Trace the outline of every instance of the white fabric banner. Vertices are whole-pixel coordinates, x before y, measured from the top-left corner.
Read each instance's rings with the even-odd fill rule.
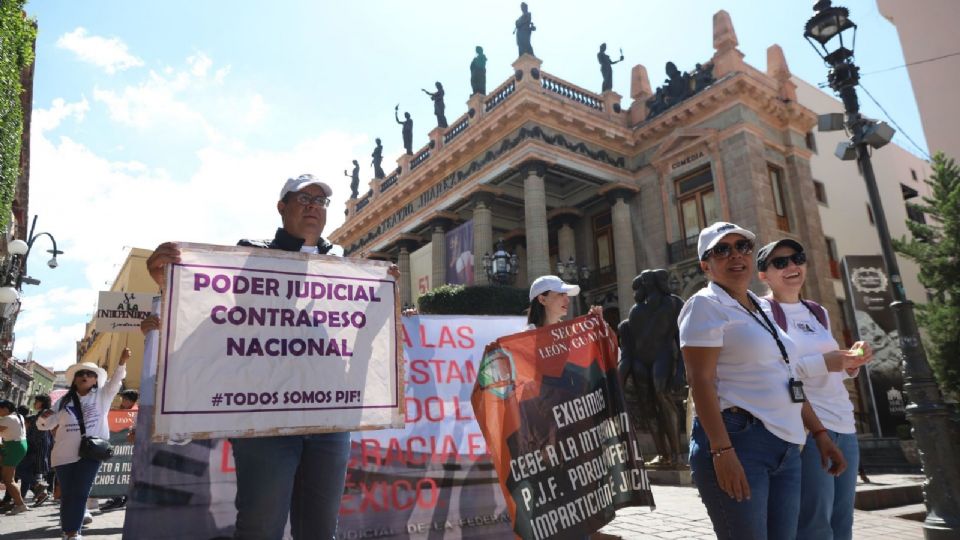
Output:
[[[154,293],[134,293],[118,291],[99,291],[98,305],[94,320],[96,330],[100,332],[140,332],[140,322],[150,314],[150,307],[154,297]]]
[[[399,360],[397,288],[393,277],[386,273],[390,263],[260,249],[181,243],[181,262],[169,266],[161,314],[162,328],[157,378],[154,440],[185,438],[248,437],[402,427],[403,377]]]

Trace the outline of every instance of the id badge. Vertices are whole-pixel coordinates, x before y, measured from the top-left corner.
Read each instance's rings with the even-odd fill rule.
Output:
[[[789,381],[788,385],[792,402],[797,403],[802,403],[806,401],[806,396],[803,387],[803,383],[792,378]]]

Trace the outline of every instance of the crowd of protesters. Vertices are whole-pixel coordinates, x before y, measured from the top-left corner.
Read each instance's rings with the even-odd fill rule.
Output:
[[[695,413],[690,440],[689,461],[695,483],[719,538],[850,538],[858,456],[852,409],[842,382],[872,358],[872,351],[862,341],[843,351],[833,338],[827,310],[799,295],[806,278],[804,246],[792,239],[776,240],[755,251],[756,234],[735,224],[719,222],[700,231],[697,252],[708,285],[687,300],[678,319],[681,345]],[[81,437],[84,433],[109,440],[107,413],[126,373],[127,349],[112,377],[96,364],[80,363],[68,368],[69,393],[55,405],[47,396],[36,396],[33,416],[9,402],[0,402],[0,436],[3,440],[2,480],[6,490],[8,515],[27,511],[23,495],[32,491],[35,507],[48,500],[55,473],[60,495],[60,520],[64,538],[78,538],[85,518],[85,505],[101,462],[80,455]],[[236,538],[274,539],[282,537],[288,521],[293,538],[335,538],[350,442],[350,432],[232,439],[237,472]],[[272,239],[260,241],[240,240],[241,246],[316,254],[327,254],[332,247],[322,236],[332,192],[330,186],[309,174],[285,181],[276,206],[282,222]],[[580,290],[555,276],[543,276],[534,281],[529,292],[528,331],[557,323],[567,315],[570,297]],[[162,289],[165,266],[180,261],[176,243],[159,245],[146,263],[150,274]],[[768,285],[771,293],[764,299],[749,290],[758,280]],[[134,408],[138,397],[135,392],[122,393],[122,408]],[[123,507],[126,497],[110,500],[109,508]],[[399,277],[395,265],[389,274]]]

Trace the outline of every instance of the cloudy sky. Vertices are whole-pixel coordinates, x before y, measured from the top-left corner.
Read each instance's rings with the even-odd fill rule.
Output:
[[[393,121],[394,104],[411,113],[415,121],[414,148],[424,145],[433,122],[431,101],[419,90],[441,80],[447,90],[447,117],[451,121],[465,112],[473,47],[482,44],[488,57],[488,91],[510,76],[516,49],[511,33],[520,2],[399,1],[329,2],[279,0],[275,2],[170,0],[163,2],[32,0],[26,10],[39,22],[32,136],[30,214],[39,215],[38,230],[52,233],[63,251],[57,270],[47,269],[44,238],[30,257],[30,273],[43,284],[25,287],[22,312],[17,325],[15,355],[61,369],[75,361],[75,346],[95,308],[97,293],[113,281],[129,247],[151,248],[168,239],[233,245],[239,237],[269,237],[279,221],[273,204],[284,179],[308,171],[329,179],[337,192],[329,213],[328,232],[341,224],[349,180],[341,175],[354,158],[364,165],[361,190],[372,175],[368,160],[375,137],[383,137],[387,165],[402,153],[399,127]],[[826,80],[826,69],[801,35],[812,2],[698,1],[528,1],[536,25],[532,43],[545,71],[598,92],[597,45],[607,41],[610,53],[622,48],[627,61],[614,69],[614,88],[629,106],[629,67],[644,63],[655,87],[663,78],[663,64],[672,60],[684,71],[712,56],[712,13],[724,8],[731,14],[746,62],[765,70],[767,46],[781,44],[793,73],[815,84]],[[843,1],[858,24],[857,59],[865,75],[862,82],[916,142],[926,149],[906,69],[876,72],[904,64],[896,29],[878,14],[874,0]],[[883,119],[882,113],[863,97],[866,114]],[[898,135],[902,147],[918,152]]]

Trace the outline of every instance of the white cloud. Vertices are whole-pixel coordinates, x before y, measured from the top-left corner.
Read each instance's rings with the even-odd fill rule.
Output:
[[[213,63],[211,59],[204,53],[200,52],[187,58],[187,62],[191,67],[191,73],[196,77],[205,77]]]
[[[42,132],[49,131],[57,128],[64,119],[72,117],[78,122],[82,121],[89,110],[89,103],[84,96],[80,102],[67,103],[63,98],[57,98],[53,100],[52,105],[50,109],[38,109],[33,111],[32,120],[32,129]]]
[[[169,66],[159,72],[151,70],[143,81],[117,89],[95,88],[93,92],[94,100],[105,105],[112,121],[142,130],[164,129],[192,137],[200,136],[211,142],[218,142],[240,129],[250,129],[264,120],[270,108],[261,94],[246,91],[223,94],[222,86],[230,70],[229,66],[217,68],[210,74],[215,62],[204,53],[199,52],[186,58],[186,69],[179,70]]]
[[[77,55],[80,60],[93,64],[103,69],[110,74],[143,65],[143,61],[130,53],[123,41],[115,37],[111,38],[89,35],[86,29],[78,26],[76,29],[61,36],[57,41],[57,46],[70,51]]]

